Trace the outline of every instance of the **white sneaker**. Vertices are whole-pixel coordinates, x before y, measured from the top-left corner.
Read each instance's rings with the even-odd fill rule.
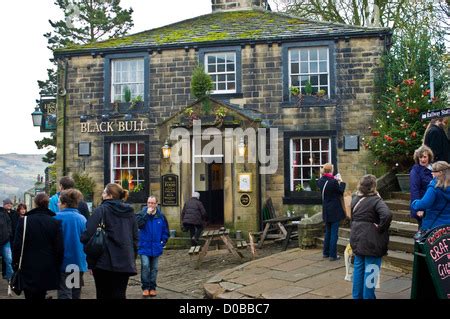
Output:
[[[8,283],[8,296],[11,297],[12,295],[12,290],[10,285]]]

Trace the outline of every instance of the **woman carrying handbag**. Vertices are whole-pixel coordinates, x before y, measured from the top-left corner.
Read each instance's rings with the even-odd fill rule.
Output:
[[[48,209],[49,197],[44,193],[38,193],[34,200],[36,208],[26,213],[27,221],[25,237],[25,242],[23,242],[25,226],[25,217],[19,220],[17,231],[13,247],[13,268],[17,272],[20,262],[20,256],[22,255],[20,274],[23,284],[25,299],[29,299],[44,300],[48,290],[55,290],[59,288],[59,276],[64,254],[64,246],[60,221],[54,219],[55,214]],[[22,244],[23,246],[23,255],[22,252]]]

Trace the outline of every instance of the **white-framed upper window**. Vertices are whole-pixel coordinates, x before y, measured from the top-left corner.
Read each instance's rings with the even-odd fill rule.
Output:
[[[291,138],[290,143],[290,190],[295,191],[298,184],[305,190],[311,190],[310,181],[314,175],[317,181],[320,177],[320,168],[326,163],[331,161],[331,139],[327,137],[309,137],[305,138]]]
[[[125,189],[131,191],[136,191],[136,187],[142,189],[145,178],[145,142],[119,142],[111,144],[111,182],[119,184]]]
[[[112,70],[111,83],[111,102],[125,102],[125,93],[127,87],[130,90],[132,99],[140,95],[144,101],[144,58],[136,58],[134,59],[113,59],[111,65]]]
[[[312,94],[316,94],[320,90],[325,90],[325,96],[330,97],[330,83],[329,60],[329,51],[327,47],[313,47],[309,48],[298,48],[289,50],[289,87],[296,87],[301,89],[302,94],[306,94],[305,89],[309,80],[311,84],[312,90]]]
[[[210,75],[212,79],[213,83],[213,88],[212,93],[236,93],[236,52],[216,52],[205,54],[205,69],[206,73]]]

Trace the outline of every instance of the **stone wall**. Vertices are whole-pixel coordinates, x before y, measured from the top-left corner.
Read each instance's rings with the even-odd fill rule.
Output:
[[[372,94],[374,90],[374,79],[379,69],[380,58],[383,51],[384,40],[378,38],[364,39],[352,39],[347,41],[341,40],[335,43],[335,52],[329,52],[336,56],[336,87],[337,101],[335,105],[320,107],[285,105],[282,100],[283,96],[282,65],[288,61],[282,61],[282,49],[280,44],[267,44],[245,45],[242,49],[242,98],[232,98],[230,102],[261,112],[261,117],[279,130],[278,145],[278,168],[275,174],[262,176],[262,203],[270,196],[277,211],[283,215],[289,205],[283,205],[284,189],[284,176],[290,173],[284,171],[284,161],[288,158],[283,149],[283,131],[330,130],[337,130],[337,168],[348,185],[347,190],[354,190],[359,177],[366,173],[368,168],[367,151],[362,148],[359,152],[343,152],[342,147],[343,135],[347,134],[364,136],[370,126],[373,107]],[[67,74],[66,141],[66,152],[67,174],[78,171],[86,171],[93,177],[97,184],[94,200],[97,204],[104,182],[104,137],[108,133],[88,134],[80,134],[80,115],[89,114],[99,118],[103,110],[103,88],[104,82],[103,57],[72,57],[68,62]],[[159,197],[160,193],[161,157],[161,147],[163,143],[160,138],[159,124],[171,117],[194,101],[190,95],[190,81],[192,72],[197,63],[198,52],[194,50],[174,49],[150,54],[150,103],[148,114],[139,114],[138,119],[146,122],[146,130],[135,134],[147,136],[150,147],[150,169],[148,178],[150,182],[150,193]],[[86,159],[77,156],[77,145],[80,140],[92,142],[92,155]],[[62,176],[62,125],[59,119],[58,132],[58,176]],[[247,219],[244,214],[239,222],[234,220],[240,227],[247,223],[257,228],[256,221]],[[63,98],[58,99],[58,119],[63,113]],[[319,211],[321,206],[313,206],[304,211]],[[60,76],[60,86],[63,86],[64,76]],[[64,75],[64,69],[60,68],[60,72]],[[172,220],[176,222],[176,217],[172,215]]]

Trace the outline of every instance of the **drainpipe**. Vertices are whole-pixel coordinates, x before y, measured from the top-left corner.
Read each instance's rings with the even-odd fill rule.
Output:
[[[62,172],[63,176],[66,176],[66,120],[67,100],[67,94],[68,74],[68,60],[66,57],[64,67],[64,91],[63,99],[64,97],[63,114],[63,133],[62,138],[63,136],[62,162],[63,160]]]

